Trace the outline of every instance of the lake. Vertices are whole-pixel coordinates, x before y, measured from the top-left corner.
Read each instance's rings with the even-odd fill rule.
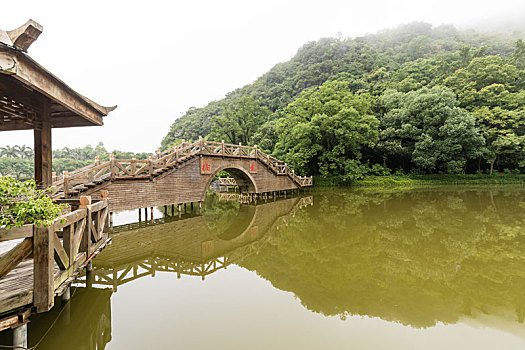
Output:
[[[201,215],[196,208],[180,215],[156,207],[154,219],[138,223],[138,211],[119,213],[115,218],[111,244],[93,261],[94,269],[90,277],[82,276],[73,290],[70,303],[46,314],[34,316],[29,325],[29,344],[40,349],[468,349],[522,349],[525,345],[525,186],[442,187],[367,189],[315,189],[302,195],[241,205],[229,194],[208,196]]]

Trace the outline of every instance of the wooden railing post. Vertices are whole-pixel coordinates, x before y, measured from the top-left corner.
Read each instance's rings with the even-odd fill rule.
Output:
[[[153,176],[153,165],[152,158],[151,155],[148,159],[148,170],[149,176]]]
[[[132,176],[136,176],[136,158],[132,158],[130,166],[131,170]]]
[[[90,196],[80,196],[80,204],[79,209],[86,209],[86,222],[84,232],[82,236],[81,242],[79,250],[81,252],[86,252],[86,259],[89,258],[90,250],[92,242],[91,238],[92,226],[93,225],[90,205],[92,200]]]
[[[257,158],[258,146],[256,145],[254,145],[255,158]]]
[[[56,172],[52,172],[52,182],[54,183],[56,180]]]
[[[69,193],[69,178],[68,171],[63,171],[63,177],[64,195],[67,200],[67,196]]]
[[[221,151],[223,158],[225,154],[225,141],[223,140],[221,140]]]
[[[110,169],[111,177],[116,177],[118,174],[118,170],[115,164],[114,154],[110,154]]]
[[[53,227],[38,226],[34,225],[33,254],[34,263],[33,272],[33,303],[38,313],[48,311],[54,306],[54,250],[52,242]]]
[[[202,136],[199,136],[199,152],[201,152],[202,154],[203,150],[203,140]]]

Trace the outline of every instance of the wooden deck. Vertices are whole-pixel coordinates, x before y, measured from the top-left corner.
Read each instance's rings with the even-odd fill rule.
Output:
[[[54,297],[62,294],[86,264],[103,248],[109,240],[108,232],[106,224],[109,210],[108,201],[104,200],[91,204],[89,199],[84,198],[87,202],[79,201],[79,209],[68,213],[57,219],[48,227],[38,227],[34,225],[26,225],[20,228],[7,229],[0,229],[0,298],[0,330],[15,327],[26,322],[31,312],[44,312],[50,310],[54,304]]]

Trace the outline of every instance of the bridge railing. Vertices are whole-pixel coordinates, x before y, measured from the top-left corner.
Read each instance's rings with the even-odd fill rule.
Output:
[[[128,159],[116,159],[111,155],[110,160],[101,163],[97,158],[94,164],[85,167],[71,172],[65,172],[61,177],[55,177],[51,194],[52,197],[68,196],[77,194],[81,191],[94,186],[101,182],[111,179],[125,179],[132,178],[136,179],[153,177],[186,161],[190,158],[197,155],[209,155],[227,157],[257,159],[277,175],[288,176],[300,186],[312,186],[312,178],[299,176],[284,162],[261,151],[255,146],[247,146],[240,144],[228,144],[223,141],[219,142],[204,140],[200,138],[197,142],[188,143],[183,140],[181,143],[163,152],[159,152],[154,156],[146,160]]]
[[[32,270],[33,281],[24,281],[24,285],[32,291],[24,296],[12,301],[11,305],[15,308],[32,304],[36,307],[38,312],[47,311],[53,306],[55,293],[69,284],[69,280],[73,278],[81,266],[84,266],[96,251],[106,244],[108,237],[106,226],[108,214],[107,193],[105,199],[92,204],[90,197],[83,197],[77,201],[79,208],[56,219],[48,227],[38,226],[31,224],[9,229],[0,228],[0,242],[13,241],[17,244],[11,250],[0,256],[0,288],[5,289],[3,285],[6,276],[11,274],[16,275],[23,279],[28,269]],[[11,310],[0,310],[1,314]],[[26,259],[33,258],[32,264]]]

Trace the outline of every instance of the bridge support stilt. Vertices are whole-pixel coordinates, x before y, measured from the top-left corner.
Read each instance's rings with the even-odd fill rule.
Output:
[[[69,303],[71,295],[70,290],[70,286],[68,286],[64,291],[64,292],[61,297],[61,302],[64,308],[61,313],[62,313],[63,320],[66,325],[70,324],[70,303]]]
[[[70,291],[70,286],[68,286],[64,291],[61,297],[61,301],[63,304],[67,303],[70,299],[71,294]]]
[[[154,214],[153,216],[154,212],[154,208],[152,206],[150,209],[150,215],[151,217],[150,218],[152,222],[154,219]]]
[[[142,220],[141,213],[141,209],[139,207],[138,212],[138,218],[139,224]]]
[[[199,201],[199,212],[202,212],[202,201]]]
[[[28,344],[27,327],[27,323],[24,324],[17,327],[13,330],[13,348],[16,349],[27,349]]]
[[[113,212],[110,212],[109,218],[110,222],[110,229],[114,228],[113,227]]]

